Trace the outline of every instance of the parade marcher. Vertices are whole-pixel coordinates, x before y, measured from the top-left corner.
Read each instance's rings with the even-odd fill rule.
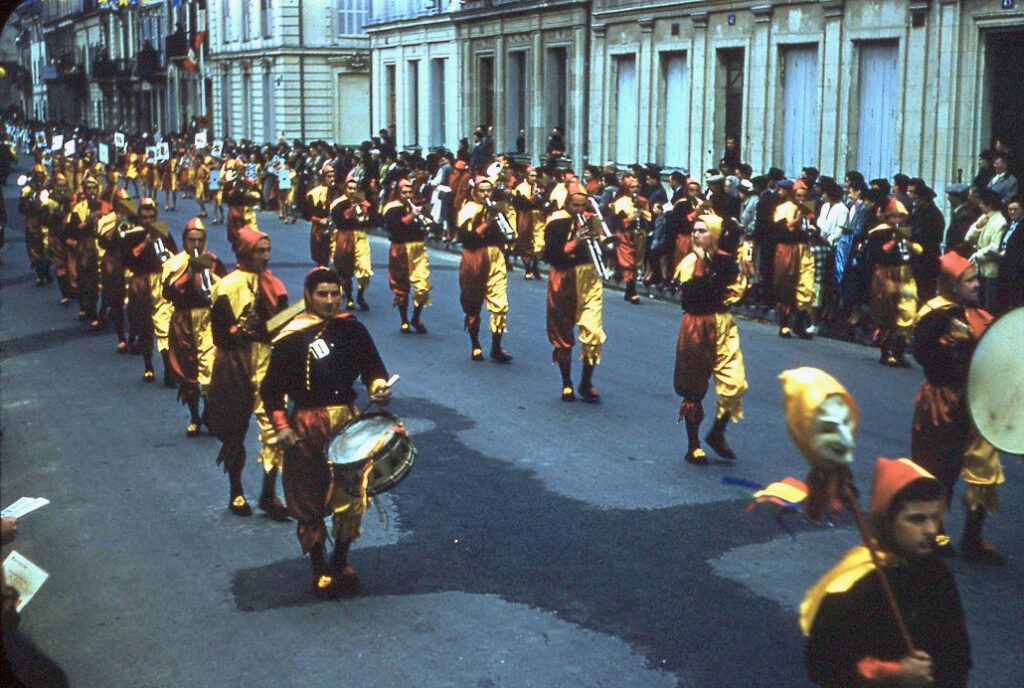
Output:
[[[780,202],[775,208],[773,218],[773,242],[775,246],[772,273],[772,288],[777,303],[776,307],[779,326],[778,334],[782,337],[790,337],[793,333],[802,338],[809,338],[813,335],[808,330],[811,310],[814,298],[814,257],[809,248],[811,219],[814,213],[806,206],[792,200],[794,183],[786,178],[776,182],[776,194]]]
[[[638,179],[630,173],[622,177],[618,195],[611,204],[609,222],[618,239],[616,258],[617,268],[616,277],[625,283],[624,299],[635,305],[641,303],[636,291],[636,283],[638,271],[643,263],[646,236],[644,227],[652,218],[645,199],[638,195]]]
[[[464,327],[470,335],[472,360],[479,361],[484,358],[479,338],[481,308],[485,303],[490,315],[490,329],[492,336],[490,356],[495,362],[508,363],[513,359],[501,346],[503,336],[507,329],[507,316],[508,310],[506,262],[502,250],[506,240],[499,228],[497,214],[501,212],[491,201],[493,182],[479,175],[472,190],[472,198],[463,205],[458,214],[458,237],[463,249],[459,269],[460,300],[464,314]]]
[[[245,226],[258,230],[255,208],[260,202],[261,198],[259,190],[254,179],[246,177],[246,166],[237,160],[230,160],[225,163],[224,172],[221,176],[220,184],[222,188],[223,203],[228,206],[226,221],[227,238],[235,250],[238,230]]]
[[[269,271],[270,241],[266,234],[244,225],[237,232],[238,267],[213,285],[211,292],[211,327],[215,350],[206,408],[207,422],[212,434],[222,442],[217,460],[229,477],[229,510],[237,516],[249,516],[253,512],[245,498],[241,479],[246,457],[244,444],[250,417],[255,414],[259,430],[261,448],[258,460],[263,470],[263,481],[258,506],[273,518],[283,520],[287,518],[284,506],[275,493],[276,478],[283,459],[274,430],[259,394],[259,386],[266,372],[271,350],[271,336],[266,327],[266,321],[288,306],[285,286]]]
[[[176,243],[164,224],[157,222],[157,202],[150,198],[142,198],[138,206],[138,225],[127,230],[121,240],[121,254],[124,267],[129,271],[128,292],[129,349],[142,354],[144,365],[143,379],[148,382],[154,380],[152,352],[157,339],[162,337],[164,341],[163,348],[158,347],[163,357],[165,386],[173,386],[167,354],[166,342],[170,313],[170,308],[163,296],[161,280],[163,265],[178,249]]]
[[[387,405],[391,397],[385,366],[368,331],[353,315],[340,312],[342,294],[337,275],[330,269],[320,267],[312,269],[303,283],[306,311],[289,322],[275,339],[266,375],[260,386],[261,397],[276,431],[276,442],[288,452],[284,465],[283,483],[288,513],[298,522],[297,533],[302,552],[311,556],[313,575],[312,593],[321,598],[351,596],[359,593],[359,580],[347,559],[352,542],[360,536],[362,516],[368,505],[366,483],[372,462],[365,467],[354,485],[334,486],[325,456],[327,440],[346,422],[359,414],[353,383],[360,378],[374,402]],[[329,563],[326,558],[327,530],[323,519],[332,515],[332,534],[335,544]],[[294,405],[289,417],[286,398]]]
[[[68,264],[69,258],[68,242],[74,242],[73,238],[68,236],[66,229],[73,202],[73,195],[66,177],[61,171],[54,175],[52,184],[46,202],[42,204],[41,216],[48,228],[48,258],[54,270],[61,296],[60,302],[62,306],[67,306],[76,295],[72,282]]]
[[[915,256],[921,253],[921,246],[910,239],[910,228],[905,223],[910,214],[897,198],[890,198],[886,205],[877,210],[884,221],[869,230],[865,250],[870,279],[870,307],[871,319],[878,331],[881,365],[906,367],[905,353],[913,327],[917,306],[917,291],[911,264]]]
[[[406,180],[400,180],[393,193],[394,199],[384,206],[382,213],[385,227],[390,239],[389,264],[389,282],[395,296],[394,304],[400,311],[402,333],[426,333],[426,327],[421,321],[422,308],[430,304],[429,262],[425,245],[426,229],[422,217],[422,209],[412,204],[413,186]],[[408,317],[408,305],[411,293],[414,307],[412,321]]]
[[[735,253],[739,240],[735,228],[730,228],[723,236],[723,219],[715,215],[701,215],[693,224],[693,248],[681,263],[679,271],[680,297],[683,311],[676,348],[674,378],[675,391],[682,399],[678,418],[685,423],[688,445],[685,461],[704,466],[709,462],[699,440],[699,428],[704,416],[702,404],[710,378],[714,376],[718,402],[715,422],[705,441],[721,458],[736,459],[735,454],[724,439],[727,423],[742,419],[741,399],[747,389],[747,385],[738,331],[729,309],[742,298],[746,283],[741,277]]]
[[[945,489],[946,502],[950,502],[957,479],[961,476],[966,484],[964,500],[968,510],[961,550],[964,557],[970,560],[990,564],[1002,564],[1002,556],[982,539],[982,529],[986,514],[997,509],[999,503],[996,486],[1004,481],[1003,471],[997,450],[979,435],[969,414],[966,397],[967,375],[972,355],[979,339],[992,321],[992,316],[980,307],[978,268],[956,253],[950,252],[942,257],[937,296],[929,300],[918,313],[912,352],[924,370],[925,378],[916,396],[911,444],[911,457],[937,477]],[[941,549],[951,553],[948,537],[942,537],[939,543]]]
[[[127,190],[119,187],[113,178],[108,178],[108,184],[102,195],[104,201],[111,204],[117,216],[117,222],[107,224],[105,228],[96,238],[100,251],[100,280],[101,302],[99,320],[108,322],[114,330],[117,340],[117,352],[123,354],[129,353],[125,330],[127,287],[127,277],[122,257],[120,232],[123,224],[132,220],[128,216],[130,199]]]
[[[517,229],[517,238],[514,253],[522,258],[524,267],[524,276],[525,280],[541,279],[538,262],[544,248],[545,222],[543,211],[545,203],[543,189],[538,182],[537,170],[531,167],[526,170],[525,179],[513,189],[513,204],[516,210]]]
[[[866,545],[855,546],[808,593],[801,606],[801,627],[807,638],[805,657],[808,675],[814,683],[825,688],[843,688],[855,686],[940,686],[944,688],[966,688],[971,663],[970,646],[958,590],[952,573],[931,549],[946,512],[940,483],[923,468],[909,460],[878,459],[875,471],[869,513],[888,585],[914,647],[909,650]]]
[[[75,240],[74,256],[76,265],[77,285],[76,291],[79,304],[79,320],[90,321],[91,329],[98,330],[101,325],[98,312],[100,281],[100,262],[97,238],[116,224],[116,217],[112,205],[99,198],[99,181],[90,174],[83,178],[81,200],[73,206],[67,230]]]
[[[42,286],[53,279],[50,273],[50,263],[47,253],[49,242],[53,240],[50,236],[52,228],[43,218],[45,201],[49,195],[48,184],[48,177],[45,166],[36,163],[33,167],[30,180],[22,188],[18,206],[25,219],[25,227],[26,247],[30,264],[36,275],[36,286]]]
[[[319,172],[320,183],[308,191],[304,197],[304,215],[311,223],[309,244],[312,262],[316,265],[324,267],[329,266],[332,258],[331,248],[332,240],[330,222],[330,206],[334,189],[335,169],[328,163],[323,165]]]
[[[334,239],[333,260],[335,268],[340,278],[347,309],[352,310],[357,302],[361,311],[369,311],[369,306],[365,298],[365,292],[373,275],[370,246],[366,231],[370,221],[371,203],[359,189],[357,180],[349,178],[345,183],[345,192],[331,203],[330,214],[335,230]],[[352,278],[355,279],[357,289],[355,302],[353,302]]]
[[[210,157],[201,152],[195,156],[192,168],[193,180],[195,187],[195,199],[199,207],[199,213],[197,217],[202,218],[207,218],[206,205],[208,201],[209,187],[209,183],[212,161]]]
[[[585,219],[587,195],[577,190],[569,196],[565,208],[552,213],[546,220],[543,257],[549,265],[546,314],[548,338],[553,347],[552,360],[559,366],[562,382],[562,400],[568,402],[576,401],[571,374],[573,347],[576,339],[574,331],[577,327],[583,366],[579,395],[585,401],[595,403],[601,398],[592,382],[593,371],[600,362],[602,347],[607,339],[602,325],[603,285],[595,267],[586,242],[596,241],[597,235],[592,225],[593,221]]]
[[[163,295],[173,307],[169,330],[169,365],[179,389],[179,400],[189,407],[190,421],[186,429],[187,437],[199,436],[202,419],[199,407],[209,385],[214,355],[214,345],[210,321],[212,286],[227,274],[222,262],[213,254],[206,250],[207,233],[201,219],[197,217],[187,223],[182,233],[182,252],[176,254],[164,264],[162,275]]]

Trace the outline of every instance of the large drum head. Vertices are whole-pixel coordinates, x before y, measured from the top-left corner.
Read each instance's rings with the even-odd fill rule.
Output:
[[[979,433],[997,449],[1014,454],[1024,454],[1024,362],[1021,355],[1021,346],[1024,341],[1024,308],[1018,308],[1005,315],[990,326],[981,339],[973,355],[969,370],[967,395],[970,412]]]
[[[327,448],[327,460],[335,472],[344,471],[360,471],[367,461],[372,460],[373,466],[369,474],[367,490],[370,495],[376,495],[389,490],[400,482],[412,467],[416,453],[408,434],[400,420],[392,414],[380,410],[360,416],[348,422],[339,430],[339,434],[331,440]]]

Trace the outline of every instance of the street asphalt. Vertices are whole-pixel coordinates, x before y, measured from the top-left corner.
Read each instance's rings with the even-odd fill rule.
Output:
[[[729,429],[739,460],[698,467],[684,464],[685,440],[671,379],[680,308],[657,300],[629,306],[616,291],[606,291],[604,317],[608,340],[595,378],[602,404],[564,404],[545,329],[545,283],[509,278],[511,366],[471,361],[458,300],[458,255],[432,250],[433,306],[425,311],[426,336],[400,334],[387,283],[387,242],[374,236],[370,312],[356,314],[370,329],[390,371],[401,375],[391,408],[411,429],[419,458],[408,478],[382,500],[390,519],[386,528],[372,507],[351,559],[365,590],[354,600],[318,602],[309,592],[309,562],[301,557],[293,524],[279,524],[258,514],[244,520],[227,513],[227,480],[214,461],[219,445],[212,437],[185,438],[187,412],[168,389],[143,382],[141,359],[116,354],[113,333],[88,333],[72,308],[60,308],[56,286],[36,288],[25,254],[23,222],[10,200],[17,191],[12,173],[4,192],[11,221],[0,257],[0,393],[2,397],[2,507],[22,496],[45,496],[53,503],[23,518],[15,548],[51,575],[23,613],[16,665],[29,644],[61,669],[74,688],[213,686],[522,687],[604,686],[807,687],[796,611],[804,593],[858,538],[848,515],[827,528],[762,506],[745,512],[746,499],[721,479],[733,476],[760,483],[804,474],[806,465],[786,433],[778,373],[800,365],[820,366],[844,383],[862,408],[855,476],[866,497],[875,458],[908,455],[913,398],[922,378],[920,370],[881,368],[874,349],[832,340],[780,340],[768,324],[739,323],[750,389],[744,400],[745,419]],[[953,559],[973,645],[972,687],[1024,686],[1024,533],[1021,459],[1004,456],[1003,510],[988,521],[987,535],[1009,558],[1003,568],[984,568]],[[285,227],[268,211],[258,221],[273,241],[272,269],[298,300],[308,259],[308,223]],[[195,211],[195,201],[178,199],[178,211],[162,214],[176,234]],[[212,249],[233,266],[222,225],[208,225]],[[244,476],[249,498],[259,493],[259,471],[251,460]],[[957,543],[964,512],[957,498],[947,524]],[[258,451],[253,428],[247,441],[250,458]],[[713,391],[704,406],[712,415]]]

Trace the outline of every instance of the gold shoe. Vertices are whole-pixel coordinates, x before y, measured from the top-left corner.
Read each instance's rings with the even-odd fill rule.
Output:
[[[401,323],[401,327],[400,331],[403,333],[410,333],[411,331],[409,323],[405,322]]]
[[[478,348],[473,348],[471,354],[471,359],[475,361],[483,361],[484,359],[482,349]]]
[[[155,377],[153,370],[146,370],[143,376],[143,380],[147,382],[152,382]]]
[[[196,437],[200,435],[200,431],[201,427],[199,423],[194,423],[190,422],[187,426],[186,433],[188,437]]]

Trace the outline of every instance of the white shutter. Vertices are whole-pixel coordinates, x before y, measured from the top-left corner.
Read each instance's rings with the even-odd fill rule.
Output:
[[[783,52],[784,71],[783,154],[782,167],[791,178],[798,178],[802,168],[816,163],[819,157],[817,147],[817,81],[818,77],[817,58],[817,46],[788,48]]]
[[[637,162],[638,130],[638,98],[636,78],[636,61],[633,55],[617,57],[617,90],[616,113],[616,162],[621,165],[627,165]]]
[[[859,73],[859,89],[858,146],[857,168],[868,179],[881,177],[888,178],[896,172],[894,160],[895,146],[895,125],[897,101],[897,69],[898,47],[895,43],[869,43],[860,45]]]
[[[445,140],[445,59],[433,58],[431,62],[429,99],[430,97],[430,146],[444,146]]]
[[[663,127],[664,135],[664,151],[663,160],[667,167],[685,167],[687,158],[688,123],[689,81],[686,65],[686,57],[683,53],[666,56],[665,71],[665,94]]]

